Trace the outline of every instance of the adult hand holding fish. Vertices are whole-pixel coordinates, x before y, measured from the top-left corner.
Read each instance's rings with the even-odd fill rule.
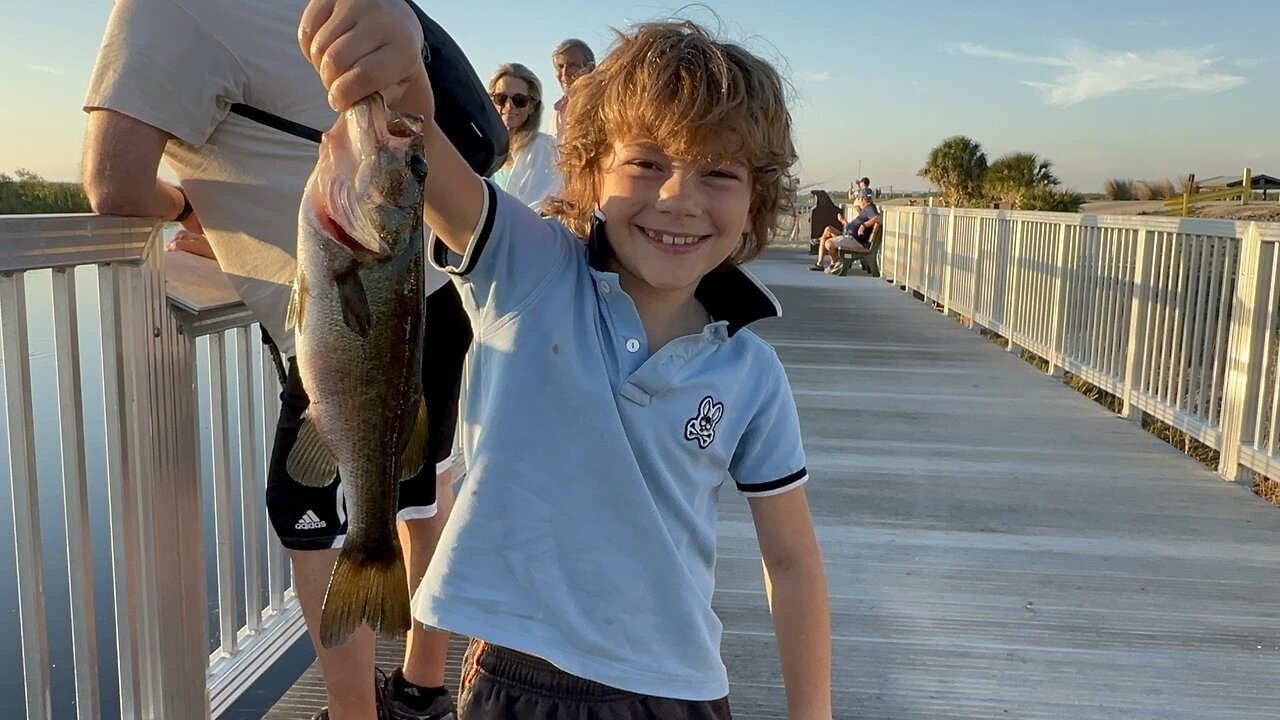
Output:
[[[298,262],[288,322],[295,330],[298,368],[311,402],[288,463],[289,475],[305,485],[327,485],[340,473],[348,515],[348,531],[325,596],[319,637],[326,648],[342,643],[364,622],[383,635],[401,635],[409,628],[409,599],[402,554],[395,527],[399,481],[417,473],[426,461],[427,421],[420,378],[423,302],[422,187],[426,177],[421,118],[388,111],[382,97],[376,93],[352,105],[322,139],[319,159],[306,187],[299,213]]]
[[[483,192],[478,174],[492,170],[472,166],[459,154],[434,117],[436,102],[432,84],[418,54],[422,47],[421,38],[404,30],[405,14],[413,12],[403,0],[311,0],[300,21],[299,40],[303,53],[319,73],[333,108],[344,108],[374,92],[400,99],[390,105],[403,112],[412,112],[428,119],[423,128],[425,156],[435,158],[430,179],[424,186],[425,222],[450,248],[465,248],[482,210]],[[506,138],[501,136],[497,156],[499,165],[507,147]],[[496,114],[486,98],[482,102],[483,112]]]
[[[312,0],[305,9],[299,23],[298,38],[302,53],[316,69],[329,93],[329,105],[339,112],[376,92],[381,94],[389,106],[428,117],[432,117],[433,105],[420,50],[423,44],[422,29],[412,10],[404,0]]]

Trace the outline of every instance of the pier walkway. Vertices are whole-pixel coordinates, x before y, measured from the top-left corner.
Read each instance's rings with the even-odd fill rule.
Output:
[[[886,282],[861,275],[839,278],[806,271],[803,250],[773,249],[751,267],[782,301],[786,317],[757,326],[786,364],[803,422],[810,477],[808,492],[827,566],[832,604],[835,717],[892,720],[951,718],[1218,720],[1280,718],[1280,510],[1200,464]],[[733,712],[737,718],[784,718],[785,707],[750,517],[744,500],[727,490],[722,501],[716,607],[725,624],[723,653],[731,675]],[[265,718],[304,720],[324,701],[314,666]],[[396,648],[382,647],[386,668],[396,663]],[[449,681],[456,683],[458,652]]]

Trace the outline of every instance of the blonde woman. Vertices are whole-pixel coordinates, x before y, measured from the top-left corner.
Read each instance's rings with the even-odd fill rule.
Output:
[[[543,108],[541,84],[535,74],[527,67],[518,63],[509,63],[499,67],[488,83],[489,94],[510,136],[510,153],[506,162],[493,176],[494,181],[502,188],[525,204],[535,209],[540,209],[544,200],[550,195],[559,191],[562,185],[561,177],[556,165],[557,152],[555,140],[551,135],[539,131]]]

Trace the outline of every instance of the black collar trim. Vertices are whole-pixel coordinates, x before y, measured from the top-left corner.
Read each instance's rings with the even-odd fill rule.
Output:
[[[781,305],[775,296],[752,274],[742,267],[736,265],[725,269],[717,270],[704,277],[695,291],[695,296],[715,321],[727,321],[728,333],[731,337],[739,330],[758,320],[782,316]],[[593,223],[586,245],[588,263],[592,269],[604,271],[610,250],[604,230],[606,222],[597,216]]]

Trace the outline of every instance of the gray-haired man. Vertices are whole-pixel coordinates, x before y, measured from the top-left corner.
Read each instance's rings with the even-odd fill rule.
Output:
[[[581,75],[594,69],[595,65],[594,53],[584,41],[576,38],[569,38],[560,43],[552,53],[552,59],[556,72],[556,76],[564,94],[553,106],[555,113],[554,131],[557,141],[561,140],[563,119],[569,100],[568,90],[573,81]]]

